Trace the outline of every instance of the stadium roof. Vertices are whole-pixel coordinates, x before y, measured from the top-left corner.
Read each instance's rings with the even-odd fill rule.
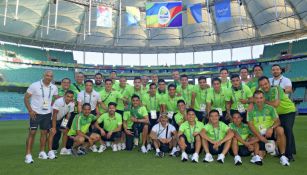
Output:
[[[231,19],[227,21],[218,22],[215,17],[215,13],[214,0],[210,0],[208,5],[206,0],[183,0],[183,28],[146,29],[145,18],[146,14],[145,9],[146,0],[92,0],[90,4],[88,0],[0,0],[0,36],[1,40],[5,41],[38,46],[71,50],[91,51],[113,53],[166,53],[200,51],[234,48],[275,42],[283,40],[295,39],[305,36],[307,32],[307,0],[231,0]],[[113,28],[96,27],[96,5],[103,4],[113,8]],[[195,3],[202,3],[202,23],[194,24],[187,24],[186,7]],[[141,14],[141,18],[140,25],[133,27],[129,27],[125,24],[126,6],[132,6],[140,8]],[[92,16],[88,16],[90,10]]]

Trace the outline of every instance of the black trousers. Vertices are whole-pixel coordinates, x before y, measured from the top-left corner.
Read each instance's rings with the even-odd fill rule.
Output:
[[[295,120],[296,114],[295,112],[291,112],[293,113],[284,114],[280,114],[279,117],[281,124],[281,125],[284,129],[284,131],[286,138],[286,150],[285,155],[290,159],[294,158],[293,157],[293,154],[296,154],[295,137],[294,139],[293,128]]]
[[[131,151],[133,149],[134,143],[134,137],[135,136],[126,134],[126,150]],[[127,129],[129,130],[133,132],[133,130],[131,129]]]
[[[56,132],[53,138],[52,145],[52,150],[57,150],[59,147],[59,143],[62,133],[60,129],[62,128],[60,127],[62,122],[62,120],[58,120],[60,121],[56,121]]]

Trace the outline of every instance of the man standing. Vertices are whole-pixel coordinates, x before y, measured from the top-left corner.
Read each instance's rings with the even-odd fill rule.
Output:
[[[232,139],[234,134],[233,133],[225,123],[219,121],[219,113],[218,111],[214,109],[209,112],[209,123],[204,126],[204,129],[201,135],[204,140],[203,146],[206,154],[203,160],[203,162],[211,162],[214,160],[212,156],[213,155],[218,155],[217,161],[221,163],[224,163],[225,156],[228,152],[230,148]]]
[[[170,84],[173,84],[177,86],[180,86],[180,75],[179,71],[176,70],[172,72],[172,74],[173,82]]]
[[[98,151],[99,153],[103,152],[106,148],[105,141],[111,141],[112,143],[112,150],[115,152],[119,150],[121,150],[121,146],[119,143],[121,137],[122,119],[121,115],[117,113],[116,112],[116,106],[117,104],[113,102],[109,102],[111,103],[108,103],[108,112],[100,116],[97,120],[95,124],[95,128],[99,131],[95,131],[101,136],[102,141]]]
[[[168,118],[166,113],[162,113],[160,118],[160,122],[154,125],[152,129],[150,134],[150,138],[152,139],[154,146],[156,150],[156,156],[163,157],[165,153],[169,152],[172,148],[172,150],[170,154],[171,156],[175,156],[175,154],[177,151],[176,147],[177,143],[177,139],[176,138],[177,134],[176,130],[174,126],[168,123]]]
[[[112,88],[112,80],[110,79],[106,79],[105,82],[105,87],[101,92],[100,90],[100,95],[102,102],[104,108],[99,112],[102,114],[107,113],[108,107],[107,107],[110,102],[116,103],[116,105],[119,101],[119,99],[123,99],[122,94],[119,94],[118,91],[114,91]]]
[[[40,146],[40,152],[38,158],[41,159],[48,159],[45,149],[47,138],[47,133],[51,126],[51,105],[53,97],[57,98],[58,94],[58,90],[56,86],[51,83],[53,79],[53,72],[49,70],[45,71],[43,79],[32,84],[28,88],[24,98],[24,102],[30,116],[30,128],[29,133],[26,144],[26,152],[25,163],[29,164],[34,162],[31,154],[36,132],[39,126],[41,131]]]
[[[149,83],[149,78],[145,75],[144,74],[141,78],[142,86],[142,90],[146,92],[150,91],[149,90],[148,81]]]
[[[223,68],[221,69],[220,70],[221,86],[222,88],[227,89],[231,87],[231,82],[228,78],[229,74],[229,72],[227,68]]]
[[[264,93],[265,97],[265,103],[270,105],[276,108],[277,113],[278,113],[281,124],[281,125],[284,129],[284,130],[286,137],[286,155],[290,161],[294,160],[293,154],[297,153],[296,152],[295,140],[293,132],[293,128],[295,120],[296,114],[296,109],[295,104],[291,101],[282,88],[277,86],[273,87],[271,87],[269,81],[267,77],[261,77],[259,80],[259,84]]]
[[[130,102],[132,96],[135,95],[139,96],[141,101],[143,100],[143,98],[147,92],[148,91],[143,91],[142,88],[141,78],[139,77],[135,77],[133,82],[134,86],[133,88],[130,88],[126,90],[123,96],[127,102]]]
[[[93,87],[94,90],[99,93],[102,91],[103,91],[104,87],[103,76],[101,73],[96,73],[94,77],[95,81],[95,85]]]
[[[202,76],[201,75],[198,79],[198,85],[195,85],[194,88],[192,95],[191,102],[191,109],[192,107],[195,111],[195,113],[199,121],[203,122],[206,115],[207,108],[206,101],[208,97],[208,94],[209,86],[206,81],[206,77]]]
[[[71,85],[71,90],[73,91],[75,95],[75,99],[76,99],[78,95],[81,91],[85,89],[84,78],[84,74],[82,72],[78,72],[77,74],[76,72],[75,80],[76,82]]]
[[[194,88],[194,86],[189,84],[188,80],[188,76],[184,74],[180,76],[181,85],[178,88],[177,86],[176,92],[182,96],[186,103],[187,108],[191,107],[192,95]]]
[[[168,86],[168,94],[164,95],[163,99],[165,99],[162,101],[166,102],[165,105],[165,109],[163,109],[163,112],[167,112],[169,118],[172,122],[174,114],[178,112],[177,104],[178,100],[183,100],[182,96],[180,96],[176,95],[176,85],[172,84],[171,84],[169,85]]]
[[[158,82],[158,75],[156,74],[152,74],[151,79],[153,84],[154,82],[157,86]]]
[[[240,71],[240,75],[242,84],[247,84],[249,81],[249,77],[248,79],[249,72],[247,67],[241,67],[239,73]]]
[[[158,92],[160,95],[164,95],[167,94],[166,83],[164,79],[159,79],[158,82]]]
[[[207,111],[211,111],[212,109],[219,110],[220,120],[226,124],[228,124],[230,121],[230,116],[227,116],[226,108],[226,104],[225,97],[226,99],[226,94],[225,94],[227,91],[221,87],[221,80],[218,78],[213,78],[212,81],[212,89],[211,87],[208,91],[207,104]],[[208,118],[205,119],[205,120],[207,124]]]
[[[115,70],[112,70],[110,73],[110,78],[112,81],[112,88],[115,89],[119,86],[119,82],[115,79],[117,79],[117,74]]]
[[[228,89],[227,90],[225,100],[227,102],[226,107],[227,111],[227,115],[231,117],[234,112],[239,112],[243,118],[243,122],[246,123],[246,110],[247,110],[250,103],[252,103],[252,94],[249,87],[245,85],[242,85],[240,78],[238,74],[235,74],[231,76],[231,82],[232,84],[230,88]]]
[[[91,106],[91,114],[95,115],[99,114],[98,107],[98,105],[101,105],[101,99],[99,93],[98,93],[94,90],[93,89],[93,84],[92,80],[86,80],[85,83],[85,90],[81,91],[78,95],[78,100],[77,98],[78,104],[78,111],[79,113],[82,112],[82,105],[86,103],[89,103]]]
[[[178,143],[182,153],[181,158],[182,161],[184,162],[188,160],[188,154],[193,154],[191,158],[192,162],[198,163],[199,155],[202,143],[200,134],[203,129],[204,129],[204,125],[203,123],[196,120],[195,121],[196,117],[194,110],[192,109],[188,109],[187,112],[187,121],[186,121],[180,125],[178,133],[178,137],[179,139]]]
[[[186,117],[187,113],[186,106],[184,100],[178,100],[177,103],[177,107],[179,111],[176,113],[174,117],[175,123],[174,125],[177,131],[179,129],[180,125],[186,121]]]
[[[66,149],[67,137],[68,128],[67,130],[67,124],[72,112],[74,111],[74,95],[73,91],[69,90],[67,90],[64,95],[64,97],[58,98],[54,103],[52,109],[53,107],[52,118],[52,126],[50,130],[50,134],[48,140],[48,146],[49,150],[48,155],[49,159],[53,159],[56,158],[55,153],[59,147],[59,141],[61,137],[61,133],[63,132],[61,154],[69,152],[69,153],[71,152]]]
[[[253,68],[253,73],[254,77],[246,84],[250,89],[252,93],[254,93],[256,89],[257,90],[259,89],[258,80],[259,78],[263,76],[263,69],[261,65],[255,65]]]
[[[256,137],[260,140],[260,150],[264,151],[265,149],[265,144],[268,143],[268,140],[276,140],[277,145],[281,156],[280,159],[280,163],[284,166],[289,166],[290,164],[287,157],[285,156],[286,146],[286,137],[284,133],[284,129],[280,126],[280,121],[277,114],[276,110],[272,106],[265,104],[265,99],[264,94],[261,90],[256,90],[254,94],[255,103],[254,107],[252,111],[248,112],[248,118],[247,116],[248,125],[251,130]],[[260,161],[258,157],[256,157],[251,160],[252,164],[256,160]]]
[[[273,77],[269,79],[271,85],[274,86],[279,86],[283,89],[286,94],[288,94],[292,93],[292,83],[290,79],[282,75],[282,69],[279,64],[274,64],[271,69]]]
[[[61,86],[58,90],[58,95],[59,97],[63,97],[68,90],[70,90],[71,84],[71,80],[68,78],[63,78],[61,82]]]

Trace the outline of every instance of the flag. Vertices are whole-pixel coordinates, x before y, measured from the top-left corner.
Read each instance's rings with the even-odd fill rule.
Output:
[[[96,26],[110,28],[112,27],[112,9],[111,7],[101,6],[97,6],[97,13]]]
[[[201,23],[202,21],[202,4],[200,3],[196,4],[194,4],[188,7],[187,10],[187,20],[188,24],[190,24]]]
[[[140,11],[139,8],[130,6],[126,6],[126,17],[127,23],[126,21],[127,26],[138,26],[141,19]]]
[[[216,21],[219,22],[227,21],[231,19],[231,7],[230,5],[231,1],[229,0],[216,0],[215,3],[215,13]]]
[[[147,28],[156,28],[175,27],[181,27],[182,25],[182,2],[148,2],[150,3],[146,3],[146,24]]]

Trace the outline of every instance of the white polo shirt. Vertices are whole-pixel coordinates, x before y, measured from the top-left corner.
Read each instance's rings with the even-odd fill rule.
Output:
[[[283,76],[281,76],[277,79],[272,78],[274,77],[270,78],[269,77],[270,84],[273,86],[279,86],[283,89],[285,89],[285,87],[289,87],[290,85],[292,88],[292,83],[290,79]]]
[[[58,89],[54,84],[50,83],[49,86],[45,86],[42,81],[43,80],[41,80],[31,84],[27,90],[27,93],[31,94],[30,103],[32,110],[39,114],[46,114],[51,113],[52,109],[51,110],[51,105],[53,96],[58,95]],[[48,107],[45,110],[44,107],[44,102],[46,102]]]
[[[154,125],[152,129],[152,131],[156,133],[157,134],[157,138],[160,139],[166,139],[171,138],[172,135],[170,134],[175,131],[176,131],[175,127],[173,125],[169,124],[167,124],[165,128],[163,127],[161,123],[157,123],[159,124]],[[168,126],[168,132],[166,136],[166,133],[167,128]]]
[[[91,107],[91,109],[92,111],[96,109],[96,107],[97,103],[101,102],[101,99],[99,93],[98,93],[94,90],[92,90],[92,93],[88,94],[90,93],[85,92],[85,90],[82,90],[78,95],[77,101],[80,102],[81,102],[82,106],[85,103],[90,103]]]
[[[73,112],[74,110],[74,102],[71,102],[68,104],[67,105],[64,99],[64,97],[60,97],[62,98],[58,98],[54,103],[52,108],[56,110],[58,110],[57,118],[58,122],[60,120],[69,113]]]

